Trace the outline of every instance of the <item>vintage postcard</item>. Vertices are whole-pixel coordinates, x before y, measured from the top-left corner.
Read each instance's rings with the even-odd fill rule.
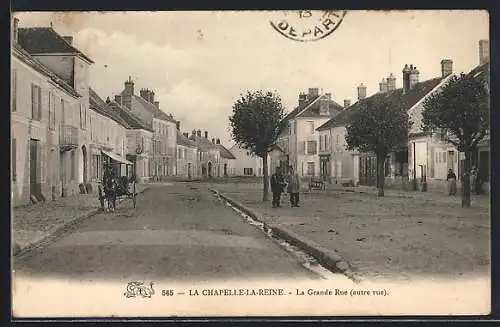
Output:
[[[13,12],[11,24],[11,100],[12,299],[14,317],[143,317],[439,315],[481,315],[490,314],[490,241],[489,12],[466,10],[387,11],[365,10],[303,10],[297,11],[35,12]]]

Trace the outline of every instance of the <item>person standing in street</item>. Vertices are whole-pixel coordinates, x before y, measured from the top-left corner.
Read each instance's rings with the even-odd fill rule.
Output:
[[[290,201],[291,207],[300,207],[299,202],[299,198],[300,182],[298,174],[295,173],[292,166],[290,166],[289,169],[289,173],[287,179],[288,184],[287,191],[290,195]]]
[[[450,196],[455,195],[456,193],[456,179],[457,179],[456,175],[453,171],[452,169],[449,169],[447,177],[448,187],[448,192]]]
[[[475,166],[473,166],[470,173],[469,177],[470,187],[471,193],[477,193],[476,187],[477,177],[477,170]]]
[[[273,208],[277,207],[281,207],[280,200],[281,202],[281,194],[283,190],[285,183],[280,167],[276,167],[276,171],[275,172],[271,177],[271,190],[273,194],[273,198],[272,203]]]

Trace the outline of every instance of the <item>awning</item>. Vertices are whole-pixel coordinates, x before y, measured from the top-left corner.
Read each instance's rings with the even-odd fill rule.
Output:
[[[106,155],[112,159],[116,161],[120,162],[124,164],[133,165],[133,163],[127,160],[122,158],[115,154],[114,153],[102,150],[102,153]]]

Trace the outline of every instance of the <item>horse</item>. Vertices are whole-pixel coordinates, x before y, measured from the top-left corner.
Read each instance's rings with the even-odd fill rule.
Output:
[[[106,186],[102,183],[100,183],[98,187],[99,196],[100,204],[101,202],[101,207],[103,211],[112,211],[114,212],[116,208],[116,196],[117,184],[115,178],[111,178]],[[107,206],[107,210],[105,209],[104,204],[104,200],[107,200],[108,205]]]

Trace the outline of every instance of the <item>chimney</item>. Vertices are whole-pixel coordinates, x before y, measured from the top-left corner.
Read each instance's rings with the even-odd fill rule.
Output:
[[[110,96],[107,97],[105,102],[107,103],[105,104],[109,104],[111,101],[109,97]]]
[[[133,94],[134,96],[134,83],[131,78],[131,76],[130,75],[128,81],[125,81],[125,89],[123,93],[122,94],[122,101],[125,106],[130,109],[131,108],[132,98]]]
[[[443,59],[441,62],[441,68],[442,76],[443,78],[453,73],[453,67],[452,69],[453,61],[449,59]]]
[[[159,101],[154,101],[154,103],[155,107],[159,109]]]
[[[379,84],[379,92],[384,93],[388,91],[388,83],[386,79],[384,77],[381,82]]]
[[[325,93],[325,96],[329,99],[330,99],[331,101],[332,97],[331,93]]]
[[[220,140],[218,137],[216,140],[216,144],[220,144]]]
[[[183,134],[184,137],[189,138],[189,133],[185,132]]]
[[[308,90],[308,94],[310,99],[314,97],[317,97],[319,93],[319,89],[317,88],[309,88]]]
[[[147,89],[144,89],[144,88],[140,90],[140,97],[146,100],[148,99]]]
[[[177,130],[180,130],[180,121],[176,121],[176,126]]]
[[[72,45],[73,39],[73,37],[71,36],[62,36],[62,37],[68,44]]]
[[[410,67],[411,69],[409,77],[409,86],[411,90],[419,81],[419,71],[418,71],[416,66],[412,66],[412,64]]]
[[[479,43],[479,61],[480,65],[484,64],[488,62],[489,62],[489,40],[480,40]]]
[[[18,43],[18,28],[19,20],[18,18],[14,18],[13,21],[12,38],[12,42],[14,43]]]
[[[215,144],[215,138],[212,138],[212,143]]]
[[[406,93],[410,88],[410,75],[411,69],[406,63],[405,65],[402,72],[403,72],[403,93]]]
[[[121,95],[115,95],[115,102],[119,103],[120,104],[122,103],[122,99]]]
[[[307,100],[307,94],[301,92],[299,95],[299,106],[302,106]]]
[[[344,102],[344,108],[348,108],[351,104],[351,100],[345,99]]]
[[[200,139],[201,137],[201,130],[197,130],[197,135]]]
[[[362,83],[357,87],[358,95],[358,100],[360,100],[366,98],[366,88],[367,90],[366,86],[362,85],[364,84]]]
[[[154,104],[155,100],[154,97],[155,95],[154,91],[150,90],[152,91],[149,91],[149,102],[153,104]]]
[[[205,131],[204,134],[205,138],[208,139],[208,131]]]
[[[329,115],[329,105],[330,101],[326,96],[322,96],[320,99],[319,104],[320,115]]]
[[[387,91],[392,91],[396,89],[396,79],[392,73],[387,77],[386,82],[387,80]]]

